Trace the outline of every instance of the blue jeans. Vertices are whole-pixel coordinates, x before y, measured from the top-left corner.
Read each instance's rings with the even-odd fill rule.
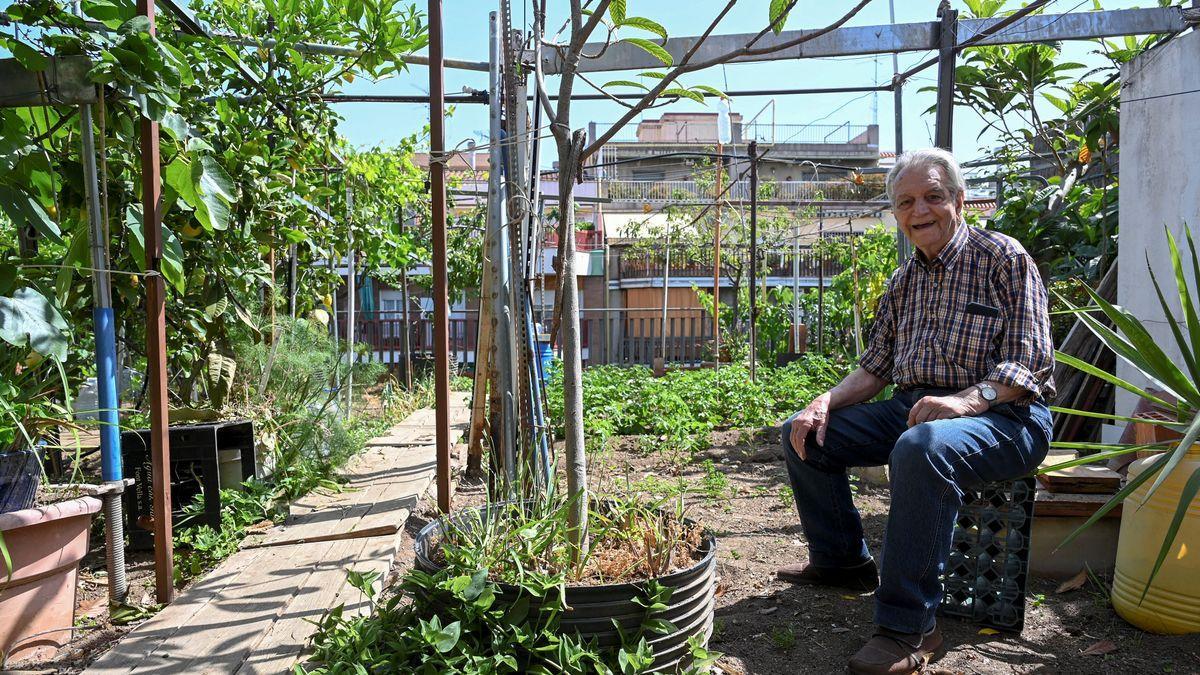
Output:
[[[1052,425],[1049,409],[1040,400],[1028,406],[1001,404],[979,416],[933,421],[908,428],[907,417],[911,406],[923,396],[948,394],[948,390],[922,389],[898,392],[889,400],[855,405],[830,412],[824,447],[818,446],[812,433],[806,439],[807,459],[801,460],[790,445],[791,418],[781,426],[782,440],[793,493],[808,543],[811,563],[818,566],[848,567],[870,560],[859,514],[853,503],[846,468],[887,465],[890,469],[891,504],[880,563],[880,585],[876,593],[876,625],[904,633],[924,632],[932,628],[942,595],[940,579],[952,544],[953,528],[964,490],[989,482],[1015,478],[1032,472],[1047,454]]]

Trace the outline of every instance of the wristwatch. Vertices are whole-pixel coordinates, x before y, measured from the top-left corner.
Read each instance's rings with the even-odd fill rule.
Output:
[[[986,383],[978,383],[976,386],[983,399],[988,403],[989,407],[996,401],[998,395],[996,390],[990,385]]]

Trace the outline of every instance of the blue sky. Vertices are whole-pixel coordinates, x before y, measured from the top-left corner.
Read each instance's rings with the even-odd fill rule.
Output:
[[[687,76],[686,85],[708,84],[724,90],[867,85],[890,80],[893,68],[890,55],[729,65]],[[877,120],[881,128],[881,150],[894,149],[893,93],[879,92],[877,114],[873,108],[874,94],[838,94],[775,97],[777,124],[833,123],[867,124]],[[428,121],[428,107],[413,104],[337,103],[336,111],[345,118],[339,129],[356,146],[391,144],[421,129]],[[487,61],[488,15],[498,4],[493,0],[444,0],[446,57],[478,61]],[[724,0],[629,0],[629,15],[645,16],[661,23],[672,36],[698,35],[725,4]],[[935,82],[936,70],[931,67],[911,81],[904,94],[904,129],[906,149],[931,145],[934,118],[922,112],[933,103],[933,94],[916,91]],[[428,93],[428,68],[411,65],[409,72],[378,83],[356,80],[343,93],[417,95]],[[825,2],[801,0],[788,22],[787,29],[816,28],[832,22],[853,4],[848,0]],[[452,147],[465,138],[482,138],[487,128],[486,105],[460,105],[447,123],[447,147]],[[984,125],[972,111],[959,107],[955,111],[954,150],[964,160],[978,156],[989,139],[976,140]],[[717,33],[754,32],[766,25],[768,0],[741,0],[718,27]],[[623,109],[611,101],[580,101],[573,105],[572,126],[585,127],[588,122],[616,121]],[[934,21],[938,0],[895,0],[896,22]],[[458,93],[463,86],[486,90],[488,74],[447,69],[446,93]],[[872,25],[889,23],[889,0],[874,0],[847,25]],[[733,100],[733,110],[749,118],[769,103],[773,97],[741,97]],[[1075,61],[1098,63],[1087,53],[1096,47],[1093,43],[1067,43],[1063,55]],[[1093,0],[1055,0],[1046,11],[1052,13],[1089,10]],[[549,0],[549,28],[556,31],[565,18],[566,0]],[[657,117],[663,112],[716,110],[687,101],[647,112],[648,117]],[[900,54],[901,71],[933,55],[932,51]],[[513,1],[514,24],[527,24],[532,18],[520,1]],[[1105,9],[1153,5],[1147,2],[1104,0]],[[617,78],[618,74],[601,74],[599,82]],[[628,35],[654,37],[633,30]],[[964,11],[962,0],[952,3]],[[553,77],[547,86],[557,89]]]

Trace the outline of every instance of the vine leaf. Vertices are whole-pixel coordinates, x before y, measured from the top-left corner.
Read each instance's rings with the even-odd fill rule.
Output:
[[[673,57],[661,46],[649,40],[642,38],[624,38],[619,41],[622,42],[632,44],[642,49],[666,65],[669,66],[673,65]]]
[[[35,198],[23,191],[8,185],[0,184],[0,209],[15,225],[29,224],[40,234],[55,243],[62,243],[61,231],[58,225],[53,221]]]
[[[196,201],[195,206],[198,219],[207,230],[224,230],[228,228],[230,216],[230,205],[234,200],[235,190],[233,180],[214,158],[206,154],[192,160],[191,167],[191,175],[195,188]]]
[[[69,327],[63,317],[47,298],[35,289],[27,287],[18,289],[11,297],[0,297],[0,339],[16,347],[28,347],[39,354],[52,357],[60,361],[65,361],[67,357]]]

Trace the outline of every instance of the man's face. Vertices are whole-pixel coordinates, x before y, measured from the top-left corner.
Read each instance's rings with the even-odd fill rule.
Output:
[[[894,187],[894,213],[899,227],[906,237],[929,259],[935,258],[952,236],[962,213],[964,197],[961,193],[953,198],[941,169],[935,166],[914,166],[904,170],[898,178]]]

